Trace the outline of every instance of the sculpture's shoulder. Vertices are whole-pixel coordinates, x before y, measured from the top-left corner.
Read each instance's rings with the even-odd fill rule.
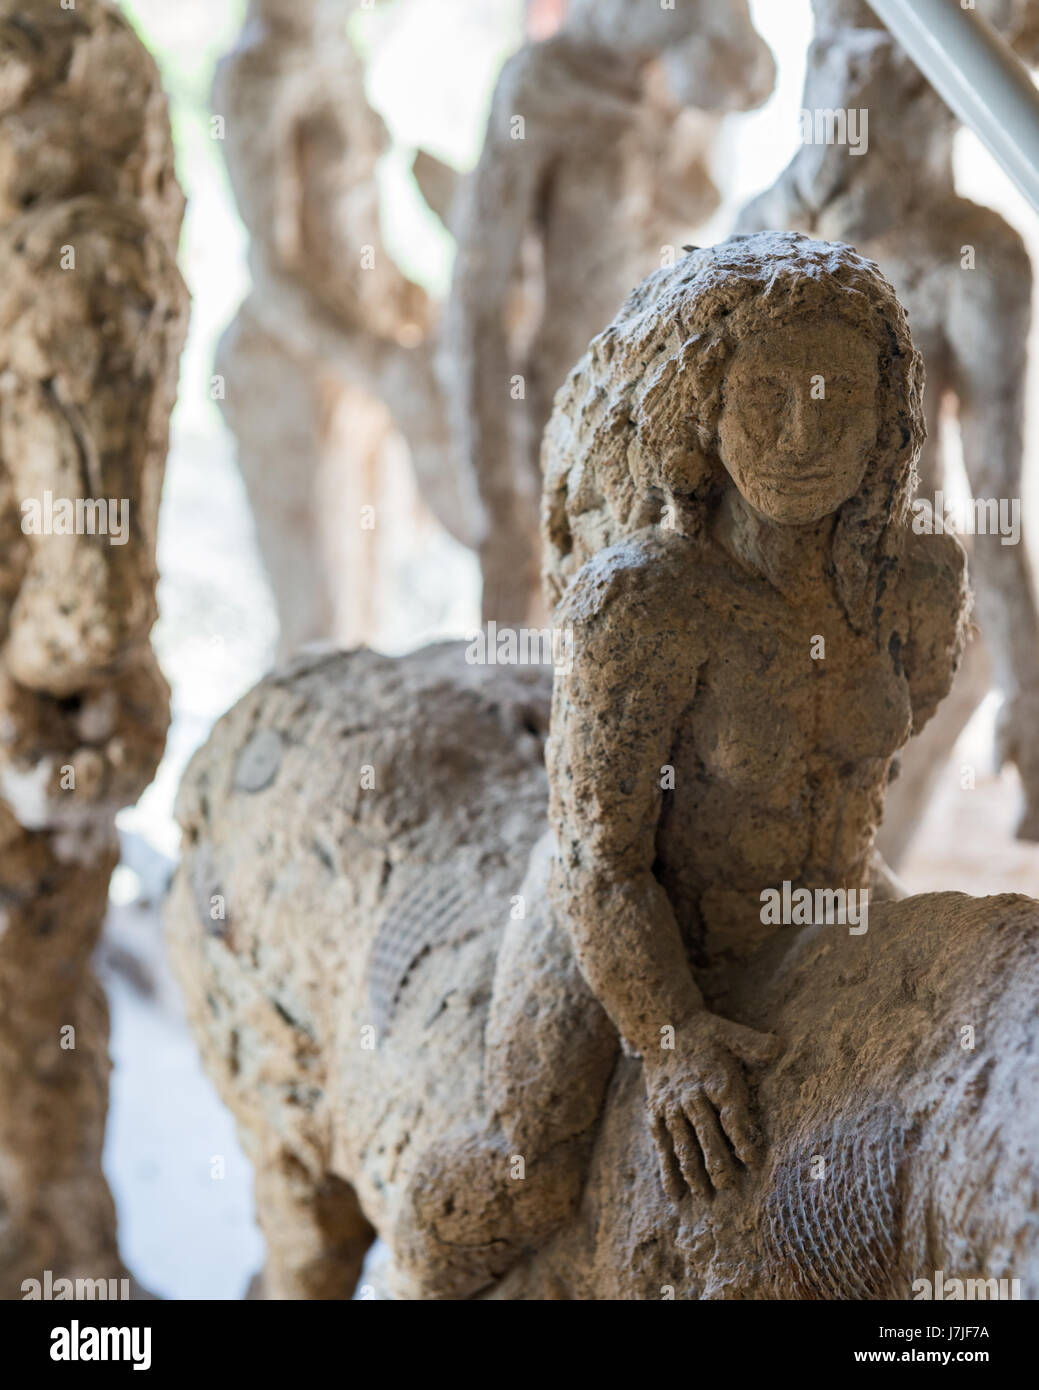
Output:
[[[645,674],[673,660],[677,640],[691,653],[706,646],[706,620],[715,607],[709,602],[710,592],[718,581],[699,543],[665,529],[650,526],[595,553],[572,579],[556,610],[556,625],[573,631],[575,664],[591,672],[637,664]]]
[[[564,32],[541,42],[526,44],[508,59],[501,70],[492,101],[492,127],[502,144],[513,144],[510,122],[521,112],[525,122],[522,147],[533,134],[564,148],[575,139],[582,142],[589,133],[581,127],[560,128],[559,121],[583,118],[597,122],[630,119],[638,103],[641,87],[634,74],[638,65],[611,62],[601,49],[577,41]]]
[[[911,690],[914,730],[918,733],[950,689],[966,643],[971,609],[965,551],[953,534],[918,534],[910,532],[907,539],[901,588],[902,607],[908,631],[904,659]]]
[[[501,68],[494,92],[493,103],[495,109],[516,108],[516,103],[530,98],[553,66],[553,53],[547,44],[525,44],[509,57]]]
[[[957,249],[963,255],[967,247],[983,248],[986,259],[990,261],[989,269],[998,268],[1031,278],[1031,263],[1023,236],[995,209],[958,196],[942,212],[947,231],[955,229],[958,238],[962,238],[963,246]]]
[[[500,72],[493,99],[495,112],[524,113],[529,117],[533,113],[542,121],[558,107],[562,110],[574,96],[573,45],[561,35],[543,42],[525,44],[506,61]]]
[[[911,530],[907,533],[903,564],[902,594],[914,612],[921,613],[932,610],[954,621],[968,603],[967,560],[964,548],[954,534],[949,532],[931,533]]]

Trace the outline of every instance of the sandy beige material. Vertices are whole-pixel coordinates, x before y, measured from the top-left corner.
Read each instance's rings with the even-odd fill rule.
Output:
[[[264,681],[229,713],[194,760],[180,795],[185,850],[167,911],[171,942],[205,1061],[235,1115],[257,1173],[258,1212],[268,1242],[267,1293],[276,1297],[349,1297],[376,1232],[390,1247],[378,1288],[397,1298],[905,1297],[919,1277],[1018,1277],[1026,1298],[1039,1294],[1035,1150],[1038,1083],[1030,983],[1039,965],[1039,903],[1014,895],[976,900],[954,893],[867,903],[865,920],[772,920],[761,893],[862,893],[878,883],[873,843],[894,755],[948,692],[963,644],[967,610],[964,552],[951,536],[915,535],[905,523],[914,463],[923,438],[920,360],[890,285],[854,251],[788,234],[735,239],[651,276],[589,350],[560,394],[546,443],[546,580],[559,628],[573,632],[573,669],[556,671],[548,746],[548,671],[471,662],[478,648],[449,643],[394,660],[365,651],[306,658]]]
[[[866,149],[855,155],[848,144],[805,142],[773,187],[746,208],[738,223],[743,232],[785,227],[852,245],[882,266],[906,307],[916,345],[925,361],[928,439],[921,456],[918,495],[931,501],[945,486],[943,451],[948,430],[959,428],[971,497],[1021,504],[1027,344],[1030,330],[1032,271],[1021,237],[996,213],[957,195],[952,173],[956,119],[866,4],[853,0],[815,0],[816,34],[810,53],[802,107],[813,116],[832,111],[867,112]],[[1007,544],[998,529],[966,539],[986,652],[975,638],[955,692],[924,741],[911,743],[902,758],[904,774],[893,787],[881,843],[886,857],[898,866],[956,739],[993,680],[1006,699],[1000,717],[998,757],[1016,763],[1026,795],[1018,836],[1039,839],[1039,606],[1027,533]],[[978,9],[1011,39],[1026,62],[1039,62],[1039,5],[1035,0],[979,0]]]
[[[101,1170],[108,1072],[106,1005],[90,963],[104,921],[109,877],[119,855],[114,814],[141,794],[157,767],[167,731],[169,693],[148,642],[155,608],[157,513],[180,350],[186,329],[187,296],[174,259],[184,201],[176,184],[168,114],[156,67],[117,8],[100,0],[80,0],[73,11],[44,0],[0,2],[0,265],[0,511],[4,527],[0,587],[0,1297],[18,1298],[24,1278],[108,1278],[120,1273],[113,1204]]]
[[[665,11],[656,0],[571,0],[562,29],[550,39],[525,44],[506,64],[497,82],[480,161],[463,183],[451,224],[460,244],[442,331],[441,366],[462,467],[471,478],[483,505],[481,558],[484,618],[518,625],[541,616],[539,519],[541,439],[556,392],[594,334],[605,328],[629,292],[647,273],[679,255],[693,228],[715,210],[718,197],[707,168],[718,113],[755,106],[768,98],[775,76],[771,54],[752,26],[745,1],[692,0]],[[533,309],[518,326],[511,311],[519,293]]]
[[[389,141],[384,125],[365,98],[362,65],[346,32],[354,0],[251,0],[237,45],[218,67],[213,96],[214,117],[223,123],[224,150],[238,209],[250,233],[251,292],[221,342],[215,367],[225,393],[220,405],[239,443],[239,456],[279,614],[282,653],[351,625],[336,618],[349,592],[368,581],[364,563],[349,564],[363,550],[360,520],[323,505],[325,475],[358,473],[383,449],[394,426],[405,435],[420,495],[444,527],[464,544],[476,544],[478,509],[451,458],[445,412],[432,366],[433,309],[423,289],[402,274],[382,241],[375,168]],[[356,450],[332,422],[345,391],[358,418]],[[357,543],[344,553],[339,543],[345,529]]]

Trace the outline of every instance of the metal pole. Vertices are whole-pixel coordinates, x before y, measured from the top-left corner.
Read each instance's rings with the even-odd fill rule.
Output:
[[[1032,204],[1039,212],[1039,94],[1025,66],[987,21],[957,0],[868,0],[873,9],[961,121],[972,128]]]

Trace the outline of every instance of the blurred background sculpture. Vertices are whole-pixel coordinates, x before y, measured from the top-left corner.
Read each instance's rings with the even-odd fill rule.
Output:
[[[365,97],[362,65],[345,27],[356,0],[251,0],[239,44],[219,67],[213,95],[214,114],[223,122],[227,163],[239,209],[249,232],[253,289],[221,343],[216,366],[226,393],[222,406],[239,442],[239,456],[279,614],[282,653],[314,639],[360,640],[372,636],[365,605],[377,583],[375,526],[363,527],[361,509],[378,501],[379,470],[393,430],[404,433],[421,496],[445,528],[464,544],[476,544],[476,502],[467,495],[451,456],[442,401],[433,370],[432,339],[434,312],[425,291],[402,274],[382,242],[375,171],[387,142],[385,127]]]
[[[390,1243],[379,1286],[399,1297],[608,1298],[901,1297],[933,1268],[1022,1281],[1027,1297],[1039,1292],[1034,1151],[1039,1070],[1031,1051],[1031,984],[1039,965],[1039,903],[1018,896],[894,898],[872,850],[892,758],[950,689],[968,616],[963,552],[951,536],[916,535],[907,524],[910,488],[923,434],[920,360],[891,286],[853,250],[792,235],[765,235],[698,252],[648,279],[578,365],[558,399],[546,442],[547,596],[574,645],[555,681],[545,783],[546,679],[541,673],[480,665],[473,647],[442,645],[395,661],[366,652],[307,658],[264,681],[221,722],[181,789],[185,852],[168,908],[173,947],[201,1048],[254,1158],[272,1296],[349,1297],[376,1231]],[[782,890],[808,894],[817,907],[778,922],[761,903]],[[839,907],[874,888],[858,931]],[[827,1161],[827,1188],[812,1187],[818,1155]]]
[[[109,1067],[107,1006],[91,967],[118,853],[114,814],[142,794],[161,758],[168,719],[169,691],[148,643],[155,607],[157,515],[179,354],[186,328],[187,296],[174,260],[184,202],[175,178],[168,114],[155,65],[119,12],[104,0],[82,0],[71,10],[44,0],[5,0],[0,7],[0,53],[4,75],[0,107],[0,510],[4,531],[0,569],[0,908],[0,1297],[20,1297],[23,1278],[111,1278],[121,1273],[112,1200],[101,1171]]]
[[[441,366],[462,467],[479,492],[484,512],[480,546],[484,618],[520,624],[541,614],[538,515],[541,491],[540,444],[555,393],[593,335],[605,327],[636,282],[677,253],[692,229],[714,211],[718,199],[707,165],[719,117],[704,114],[746,109],[766,101],[774,81],[773,57],[751,24],[745,0],[722,5],[698,0],[665,11],[656,0],[570,0],[558,33],[526,44],[505,64],[496,87],[480,161],[461,188],[451,222],[459,247],[442,333]]]
[[[921,456],[918,494],[943,523],[942,495],[953,496],[945,471],[949,435],[958,428],[972,501],[971,524],[984,532],[967,537],[981,633],[971,640],[957,685],[926,733],[907,747],[888,800],[880,847],[893,867],[901,862],[953,746],[993,680],[1004,696],[998,732],[999,757],[1017,764],[1026,800],[1017,834],[1039,840],[1039,610],[1029,549],[1021,533],[1024,414],[1032,271],[1021,237],[997,213],[957,195],[953,174],[953,142],[958,122],[864,0],[814,0],[816,32],[809,55],[803,103],[808,137],[774,186],[745,209],[738,223],[743,232],[784,226],[853,245],[880,265],[902,298],[926,369],[927,442]],[[1039,62],[1039,7],[1034,0],[980,0],[979,9],[1013,42],[1026,62]],[[835,112],[864,122],[857,149],[816,127]]]

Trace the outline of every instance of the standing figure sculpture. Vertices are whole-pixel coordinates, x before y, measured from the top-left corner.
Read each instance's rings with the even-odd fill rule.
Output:
[[[382,240],[375,167],[389,145],[386,128],[365,97],[363,66],[347,34],[347,22],[357,0],[251,0],[239,43],[218,67],[213,96],[214,113],[224,122],[227,164],[240,214],[250,233],[251,292],[220,342],[216,366],[224,385],[223,411],[239,445],[238,458],[256,520],[259,544],[278,608],[283,655],[305,643],[366,629],[359,589],[370,582],[372,529],[361,532],[360,507],[346,517],[342,497],[356,489],[363,506],[371,503],[394,427],[404,436],[420,495],[446,529],[464,544],[475,545],[477,511],[452,463],[447,421],[433,366],[433,309],[424,290],[401,272]],[[344,529],[354,538],[344,548]]]
[[[957,686],[927,735],[908,746],[889,800],[889,819],[880,841],[886,859],[897,868],[957,737],[994,679],[1005,698],[999,725],[999,757],[1016,764],[1024,786],[1025,806],[1017,834],[1024,839],[1039,839],[1039,606],[1028,548],[1020,532],[1025,391],[1032,271],[1021,237],[997,213],[957,195],[953,174],[953,144],[959,123],[864,0],[814,0],[816,34],[809,56],[803,104],[815,138],[806,141],[776,183],[743,211],[737,228],[745,233],[779,227],[853,245],[881,266],[907,308],[916,345],[925,360],[928,439],[921,455],[919,492],[941,519],[947,433],[958,421],[977,530],[969,543],[983,643],[972,639]],[[1039,60],[1036,0],[981,0],[979,7],[1032,64]],[[838,111],[868,120],[857,149],[815,135],[815,122]],[[1018,510],[1017,534],[1006,533],[1012,507]]]
[[[701,0],[664,10],[656,0],[570,0],[562,28],[547,40],[528,43],[506,63],[498,81],[479,164],[462,185],[451,222],[459,243],[453,284],[444,315],[440,352],[443,378],[461,462],[482,502],[483,618],[521,625],[541,612],[538,513],[541,490],[540,445],[555,393],[593,335],[605,327],[633,286],[717,207],[717,195],[706,164],[717,120],[702,113],[748,109],[766,100],[775,79],[771,54],[751,24],[745,0],[722,5]],[[521,283],[541,308],[522,336],[510,330],[509,308]]]
[[[350,1297],[377,1231],[390,1249],[379,1285],[400,1297],[591,1298],[901,1297],[927,1268],[1018,1279],[1039,1292],[1038,1179],[1030,1159],[1039,1131],[1032,995],[1039,972],[1039,903],[1016,896],[861,899],[882,881],[872,847],[893,757],[949,690],[967,622],[964,553],[952,536],[914,534],[907,510],[922,433],[920,360],[891,286],[851,248],[775,234],[733,239],[649,277],[571,373],[546,436],[547,595],[571,640],[556,675],[546,759],[547,674],[480,663],[478,645],[444,644],[394,660],[365,651],[310,657],[260,683],[219,725],[187,774],[178,807],[186,844],[168,910],[173,947],[199,1042],[256,1166],[258,1211],[268,1243],[267,1292],[274,1297]],[[783,920],[763,903],[798,898],[815,906]],[[811,1181],[817,1155],[827,1157],[828,1185]]]

